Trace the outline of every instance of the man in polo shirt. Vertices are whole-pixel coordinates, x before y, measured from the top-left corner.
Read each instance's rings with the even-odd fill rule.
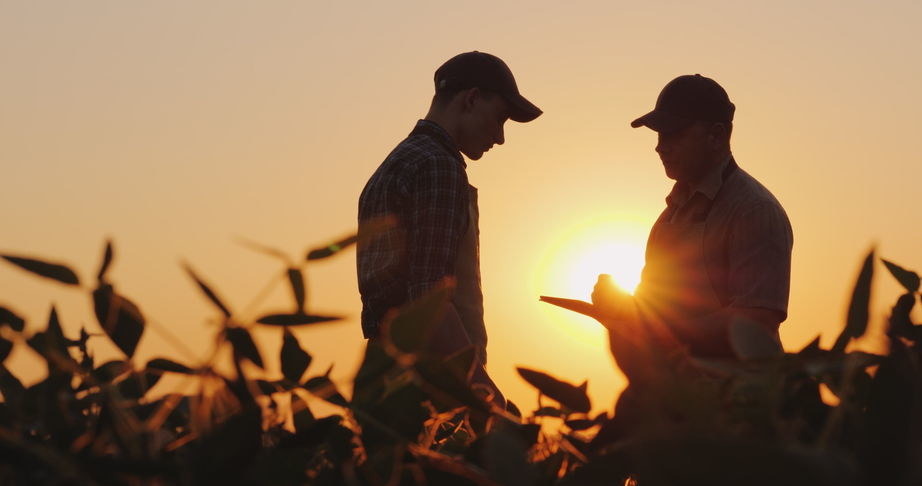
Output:
[[[768,190],[739,166],[731,152],[730,139],[735,108],[724,89],[712,79],[697,74],[680,76],[666,85],[659,96],[653,111],[633,121],[633,128],[645,126],[658,133],[656,149],[668,177],[676,182],[666,199],[666,207],[652,227],[647,244],[646,264],[633,300],[602,277],[593,294],[593,302],[613,319],[612,326],[618,326],[617,321],[655,322],[663,325],[695,357],[733,357],[728,337],[731,323],[742,318],[763,327],[779,344],[778,327],[787,316],[793,239],[791,226],[783,207]],[[618,362],[628,375],[643,364]],[[613,353],[618,357],[617,333],[610,333]]]
[[[362,325],[364,336],[370,339],[378,337],[382,322],[389,311],[421,297],[448,276],[455,278],[455,289],[445,318],[436,329],[429,345],[430,352],[446,356],[473,345],[477,352],[473,381],[492,390],[494,403],[502,405],[505,399],[485,371],[487,338],[483,317],[483,306],[480,280],[477,190],[467,180],[465,158],[477,160],[492,147],[504,143],[504,124],[508,119],[528,123],[543,112],[520,94],[510,68],[496,56],[475,51],[460,54],[447,61],[435,71],[435,93],[428,113],[385,159],[368,181],[359,199],[359,227],[385,216],[394,218],[396,226],[358,247],[357,258],[358,282],[363,304]]]

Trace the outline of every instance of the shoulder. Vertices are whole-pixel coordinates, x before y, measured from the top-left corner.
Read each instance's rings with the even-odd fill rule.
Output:
[[[725,182],[726,187],[721,191],[723,202],[733,213],[744,216],[759,213],[772,213],[782,217],[787,220],[787,215],[782,205],[770,190],[742,168],[735,170]]]

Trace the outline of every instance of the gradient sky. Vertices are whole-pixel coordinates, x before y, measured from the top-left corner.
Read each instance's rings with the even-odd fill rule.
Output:
[[[920,211],[915,197],[922,172],[918,143],[922,108],[922,3],[916,1],[636,2],[604,1],[455,2],[246,2],[0,1],[0,160],[2,171],[0,251],[69,262],[88,283],[95,274],[106,236],[114,239],[117,258],[109,276],[157,325],[180,337],[198,358],[205,355],[216,328],[206,323],[215,313],[178,266],[185,258],[240,311],[283,269],[278,263],[233,242],[240,235],[296,254],[354,230],[357,197],[369,175],[428,109],[434,69],[453,54],[474,49],[500,55],[515,72],[521,91],[546,112],[531,124],[508,123],[505,143],[468,167],[471,182],[480,189],[482,267],[491,373],[511,398],[530,411],[536,395],[513,371],[517,365],[539,368],[575,383],[587,378],[596,409],[607,409],[623,385],[597,324],[536,302],[539,294],[588,298],[596,273],[611,272],[623,283],[636,274],[646,235],[670,186],[654,151],[655,133],[629,127],[631,119],[650,110],[662,86],[678,74],[701,73],[722,83],[737,106],[732,146],[739,164],[771,189],[787,210],[795,232],[791,305],[781,336],[787,349],[798,349],[821,332],[827,345],[837,336],[860,260],[874,243],[883,257],[922,271]],[[352,252],[308,269],[311,310],[350,316],[346,322],[297,331],[303,346],[315,355],[314,373],[335,362],[334,378],[345,384],[354,371],[363,345],[357,319],[360,311]],[[0,264],[0,302],[28,317],[30,331],[42,328],[52,301],[58,305],[67,334],[95,325],[87,296]],[[880,323],[899,291],[879,266],[873,318]],[[159,355],[189,359],[150,328],[140,345],[140,360]],[[34,356],[22,345],[6,364],[27,382],[42,376]],[[286,307],[289,293],[280,285],[249,317]],[[266,354],[277,353],[280,330],[258,332]],[[110,346],[96,346],[100,358],[117,356]],[[586,255],[599,255],[598,272],[585,262]]]

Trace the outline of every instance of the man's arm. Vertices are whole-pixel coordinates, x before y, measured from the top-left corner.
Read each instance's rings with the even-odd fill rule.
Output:
[[[458,249],[467,227],[469,215],[468,202],[468,182],[463,168],[456,159],[445,157],[428,159],[421,165],[413,180],[411,187],[411,205],[408,215],[407,227],[409,276],[408,302],[420,298],[445,279],[454,275]],[[436,354],[447,355],[471,345],[470,339],[453,304],[449,302],[444,318],[434,331],[430,344],[430,350]]]
[[[459,244],[468,223],[468,182],[463,168],[457,160],[449,157],[429,158],[420,165],[410,186],[410,206],[407,212],[407,254],[409,270],[408,300],[414,300],[424,295],[447,276],[453,276]]]

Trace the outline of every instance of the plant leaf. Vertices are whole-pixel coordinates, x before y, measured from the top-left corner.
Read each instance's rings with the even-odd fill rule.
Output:
[[[235,239],[241,245],[258,252],[280,259],[288,265],[292,265],[292,262],[288,255],[281,251],[245,238],[239,237]]]
[[[131,370],[131,364],[124,360],[113,360],[104,363],[94,369],[91,373],[94,379],[103,384],[110,383],[127,372]]]
[[[915,272],[907,270],[885,259],[880,259],[894,277],[908,292],[917,293],[920,287],[920,276]]]
[[[435,287],[427,294],[419,299],[404,306],[398,311],[397,315],[389,320],[385,319],[384,330],[383,334],[401,351],[407,353],[419,352],[429,340],[432,333],[442,320],[454,286],[453,280],[446,279]]]
[[[147,370],[132,373],[126,378],[117,383],[116,386],[123,397],[136,400],[142,398],[150,389],[154,387],[161,377],[160,373]]]
[[[846,325],[833,346],[832,351],[837,352],[843,352],[850,339],[861,337],[866,330],[869,317],[869,307],[871,295],[871,283],[873,275],[874,252],[873,248],[866,257],[863,264],[854,288],[848,311]]]
[[[75,368],[77,365],[68,351],[68,341],[64,336],[57,314],[56,309],[52,307],[47,328],[43,331],[37,333],[27,340],[27,344],[45,358],[48,366],[49,374],[53,374],[62,371],[66,373],[70,373],[69,368]]]
[[[246,329],[238,327],[233,327],[225,329],[225,335],[232,345],[236,354],[249,360],[261,368],[264,368],[264,364],[260,354],[250,334]]]
[[[145,319],[136,305],[128,299],[116,293],[111,285],[103,284],[92,293],[95,314],[99,324],[116,345],[130,358],[134,353],[146,326]]]
[[[335,385],[326,374],[309,379],[304,385],[304,389],[325,400],[336,405],[344,407],[348,406],[347,400],[340,394]]]
[[[0,362],[0,391],[3,395],[5,403],[9,404],[18,400],[19,398],[26,390],[19,379],[14,375]]]
[[[291,409],[293,417],[293,421],[296,433],[301,433],[306,431],[316,420],[307,403],[299,397],[297,393],[291,393]]]
[[[575,430],[585,430],[592,427],[598,423],[594,420],[586,419],[574,419],[565,421],[565,423],[570,429]]]
[[[540,390],[542,394],[577,412],[584,413],[588,413],[591,408],[591,404],[585,390],[571,384],[562,381],[542,372],[520,367],[517,370],[522,378],[530,384]]]
[[[222,313],[226,318],[230,318],[232,314],[228,307],[224,304],[214,291],[195,273],[189,264],[184,263],[183,268],[196,283],[205,295],[215,306],[219,308]]]
[[[65,284],[74,285],[79,285],[79,279],[75,273],[65,265],[46,262],[29,258],[6,255],[0,255],[1,257],[25,270],[47,278],[52,279]]]
[[[23,332],[25,325],[25,321],[13,312],[4,307],[0,307],[0,326],[6,325],[17,332]]]
[[[338,240],[325,246],[313,249],[309,251],[306,257],[306,260],[317,260],[330,257],[356,243],[358,239],[356,235],[352,235]]]
[[[280,356],[281,368],[286,379],[296,383],[300,383],[301,378],[312,361],[311,355],[304,351],[301,347],[296,337],[286,328],[284,330],[283,343]]]
[[[101,284],[105,283],[105,275],[109,268],[113,259],[113,248],[111,240],[107,240],[101,265],[97,275],[98,282]]]
[[[747,318],[736,318],[730,323],[729,332],[729,341],[734,352],[741,360],[766,360],[784,355],[783,348],[763,326]]]
[[[0,335],[0,364],[7,358],[13,347],[13,342],[8,340]]]
[[[295,326],[315,324],[340,320],[343,319],[340,317],[311,315],[298,313],[292,314],[272,314],[261,317],[256,322],[262,324],[276,326]]]
[[[191,375],[196,373],[194,370],[185,365],[163,358],[154,358],[147,362],[146,368],[163,372],[170,372]]]
[[[288,268],[288,276],[296,303],[296,313],[305,314],[305,283],[303,274],[301,270],[297,268]]]

